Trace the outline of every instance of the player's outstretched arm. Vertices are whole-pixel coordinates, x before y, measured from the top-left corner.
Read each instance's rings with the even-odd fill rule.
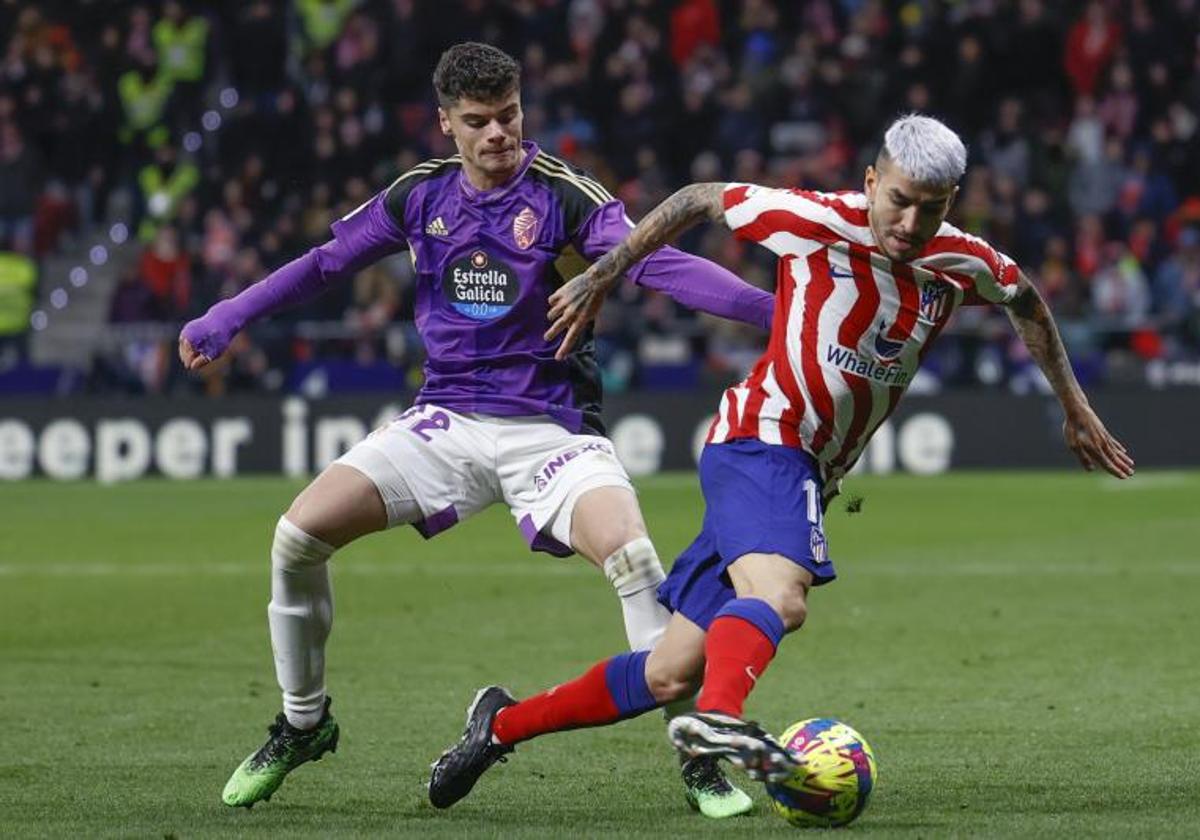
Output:
[[[224,354],[235,335],[250,323],[280,310],[303,303],[316,297],[336,283],[351,277],[358,271],[382,258],[407,246],[403,233],[391,219],[386,204],[386,190],[333,225],[334,238],[274,271],[261,281],[250,286],[234,297],[217,302],[202,316],[185,325],[179,338],[179,355],[186,369],[193,371],[201,369]]]
[[[234,297],[217,302],[202,316],[187,323],[182,329],[179,340],[179,354],[184,367],[190,371],[200,370],[224,354],[235,336],[249,324],[278,310],[314,297],[327,286],[333,274],[323,271],[319,251],[337,246],[338,239],[334,239],[320,249],[315,249],[276,270],[260,281],[248,287]]]
[[[1065,411],[1064,432],[1066,443],[1086,470],[1093,471],[1098,465],[1117,478],[1127,478],[1134,474],[1134,463],[1123,444],[1110,434],[1092,408],[1074,375],[1064,346],[1049,308],[1034,285],[1022,273],[1018,292],[1007,305],[1007,313],[1016,331],[1047,378]]]
[[[549,341],[566,331],[556,355],[557,360],[565,358],[598,312],[606,296],[630,267],[646,256],[674,239],[687,229],[704,220],[720,220],[724,218],[724,183],[699,183],[684,187],[665,200],[636,225],[624,241],[595,262],[589,269],[562,286],[551,295],[548,315],[551,325],[544,336]]]

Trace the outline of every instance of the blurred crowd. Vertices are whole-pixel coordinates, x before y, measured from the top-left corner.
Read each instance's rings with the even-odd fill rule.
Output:
[[[1147,363],[1200,361],[1200,0],[1099,0],[1053,3],[1036,0],[740,0],[304,0],[224,2],[0,1],[0,297],[7,259],[31,262],[119,227],[138,248],[124,267],[108,308],[116,334],[138,335],[115,353],[99,354],[87,380],[91,389],[158,392],[183,388],[328,390],[416,383],[421,350],[411,326],[411,267],[404,257],[385,261],[326,297],[247,332],[233,361],[201,386],[182,376],[172,360],[176,327],[329,236],[328,225],[420,160],[454,151],[438,128],[429,76],[442,49],[463,39],[495,42],[522,61],[526,136],[592,172],[639,217],[677,187],[694,180],[734,180],[829,190],[858,189],[887,121],[908,110],[944,118],[969,144],[970,166],[950,220],[1013,256],[1048,297],[1085,381],[1142,382]],[[764,336],[743,327],[696,316],[665,298],[629,287],[596,327],[608,387],[685,387],[739,377],[759,352]],[[1001,313],[966,309],[929,360],[925,387],[1008,381],[1015,388],[1039,386]],[[768,289],[773,284],[773,257],[709,228],[682,243]]]

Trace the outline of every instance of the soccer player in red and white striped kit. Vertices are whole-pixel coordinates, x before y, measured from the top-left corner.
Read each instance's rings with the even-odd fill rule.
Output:
[[[779,256],[775,312],[768,348],[745,381],[725,391],[698,467],[706,508],[701,535],[681,554],[658,591],[659,600],[673,613],[666,634],[652,651],[620,654],[595,665],[586,674],[519,703],[498,685],[481,689],[468,712],[466,732],[434,765],[429,796],[442,808],[465,796],[482,773],[516,744],[547,732],[601,725],[634,716],[700,689],[695,711],[672,719],[668,736],[684,754],[723,756],[761,780],[784,778],[796,762],[765,730],[743,719],[743,703],[766,669],[784,635],[799,628],[807,617],[807,590],[835,578],[822,526],[823,510],[879,425],[891,414],[929,348],[959,305],[1001,304],[1065,410],[1065,441],[1087,471],[1099,467],[1120,479],[1133,475],[1134,463],[1123,445],[1105,429],[1076,380],[1051,314],[1037,290],[1009,257],[944,221],[966,167],[966,150],[959,136],[938,120],[913,113],[890,125],[874,165],[867,168],[863,192],[823,193],[740,184],[698,183],[681,189],[646,216],[621,244],[551,296],[549,339],[563,334],[559,355],[569,352],[627,268],[702,220],[725,221],[737,236],[769,248]]]

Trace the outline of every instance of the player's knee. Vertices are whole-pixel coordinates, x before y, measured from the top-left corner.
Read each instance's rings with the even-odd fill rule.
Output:
[[[583,494],[576,503],[572,515],[571,537],[572,545],[582,554],[598,564],[623,547],[637,540],[647,538],[647,530],[634,496],[631,491],[616,487],[600,487]]]
[[[779,593],[772,605],[778,612],[783,622],[785,631],[789,633],[799,629],[804,623],[807,617],[807,610],[806,591],[804,587],[798,586]]]
[[[649,690],[659,704],[666,704],[693,696],[699,688],[700,675],[686,673],[668,663],[664,666],[648,660],[645,676]]]
[[[334,551],[334,547],[311,535],[291,521],[286,515],[278,520],[274,535],[271,552],[272,566],[284,570],[296,570],[318,565],[327,561]]]
[[[592,552],[598,561],[603,561],[608,558],[632,545],[644,542],[651,545],[651,551],[653,548],[644,525],[639,518],[637,521],[614,521],[611,527],[592,539],[591,544]]]
[[[610,583],[619,595],[625,597],[657,585],[665,579],[665,572],[651,540],[644,535],[626,543],[608,555],[603,564],[603,570]]]

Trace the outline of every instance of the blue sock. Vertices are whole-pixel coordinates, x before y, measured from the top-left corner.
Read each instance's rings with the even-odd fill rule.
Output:
[[[660,705],[653,696],[646,682],[645,671],[649,651],[637,651],[617,655],[608,661],[605,668],[605,679],[608,690],[622,718],[639,715]]]
[[[736,598],[726,603],[713,619],[725,616],[737,617],[748,622],[757,628],[777,647],[786,631],[781,617],[766,601],[756,598]]]

